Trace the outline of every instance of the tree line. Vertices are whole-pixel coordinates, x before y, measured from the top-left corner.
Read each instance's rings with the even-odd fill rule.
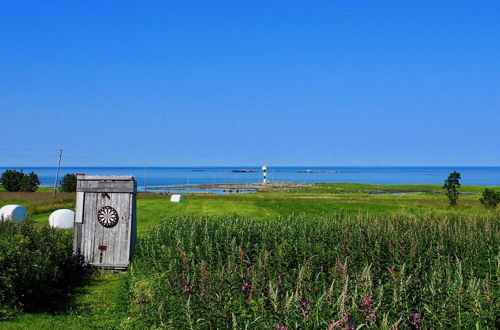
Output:
[[[3,187],[3,188],[9,192],[35,192],[38,188],[41,182],[38,176],[35,172],[25,173],[21,169],[20,171],[12,169],[10,169],[3,172],[0,178],[0,183]],[[61,179],[59,191],[63,192],[75,192],[77,179],[75,174],[67,174]]]

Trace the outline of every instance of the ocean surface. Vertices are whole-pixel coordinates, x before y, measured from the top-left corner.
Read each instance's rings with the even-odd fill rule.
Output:
[[[306,183],[329,182],[343,182],[381,184],[414,184],[419,183],[442,184],[450,172],[455,170],[461,173],[461,183],[471,185],[493,185],[500,186],[500,167],[275,167],[269,166],[268,171],[268,181],[286,181]],[[147,187],[190,185],[222,183],[253,183],[262,181],[262,173],[260,167],[147,167],[147,174],[144,167],[61,167],[59,177],[61,178],[68,173],[84,173],[90,175],[133,175],[138,183],[138,190],[143,190],[145,176],[147,179]],[[56,167],[15,167],[15,169],[27,172],[33,171],[37,173],[43,186],[54,186],[56,171]],[[1,172],[14,167],[0,167]]]

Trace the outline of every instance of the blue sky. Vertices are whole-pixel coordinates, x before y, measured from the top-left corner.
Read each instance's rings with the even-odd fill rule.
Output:
[[[500,160],[500,1],[97,1],[0,1],[0,109],[1,113],[0,166],[55,165],[58,148],[64,148],[63,165],[142,165],[146,162],[152,166],[243,165],[412,165],[457,165],[499,166]]]

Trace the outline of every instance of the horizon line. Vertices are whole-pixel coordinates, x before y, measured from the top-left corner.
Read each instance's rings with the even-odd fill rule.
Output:
[[[310,166],[302,165],[276,165],[272,166],[267,165],[268,168],[289,168],[293,167],[310,168],[335,167],[355,167],[360,168],[367,167],[365,168],[374,167],[397,167],[401,168],[410,167],[416,167],[427,168],[425,167],[444,168],[454,167],[461,168],[498,168],[500,165],[314,165]],[[146,168],[144,167],[151,168],[259,168],[263,165],[223,165],[219,166],[213,165],[156,165],[152,166],[138,165],[93,165],[89,166],[75,165],[66,165],[59,168]],[[7,165],[9,166],[0,165],[0,168],[57,168],[57,166],[37,165]]]

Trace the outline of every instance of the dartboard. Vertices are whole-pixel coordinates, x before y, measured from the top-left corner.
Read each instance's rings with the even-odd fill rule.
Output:
[[[99,210],[97,215],[99,223],[105,227],[109,228],[115,226],[117,223],[119,219],[118,214],[116,210],[110,206],[105,206]]]

